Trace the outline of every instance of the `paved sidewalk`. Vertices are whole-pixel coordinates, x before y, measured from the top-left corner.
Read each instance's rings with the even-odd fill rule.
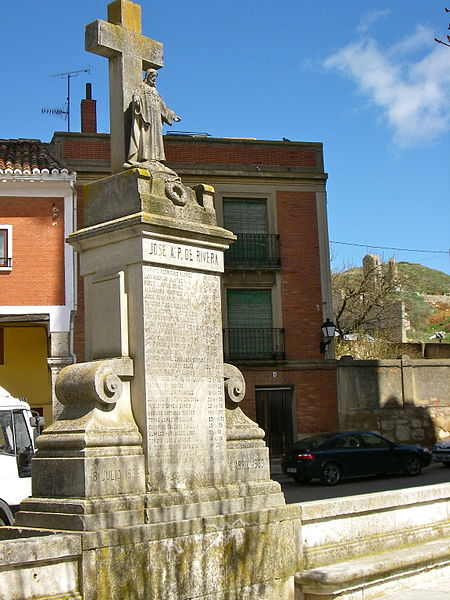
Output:
[[[425,584],[416,588],[396,591],[379,597],[377,600],[449,600],[450,596],[450,579],[442,580],[444,579],[438,579],[435,583]]]

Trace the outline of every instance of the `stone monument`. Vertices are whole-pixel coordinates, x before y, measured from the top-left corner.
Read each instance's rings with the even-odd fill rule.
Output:
[[[66,367],[58,376],[56,392],[65,409],[59,419],[41,435],[33,465],[33,496],[24,502],[16,519],[22,533],[66,531],[82,537],[80,597],[84,600],[242,599],[293,600],[297,553],[298,508],[286,506],[279,484],[270,479],[268,450],[263,440],[264,432],[243,413],[238,405],[245,392],[245,381],[237,368],[223,363],[220,279],[223,268],[223,254],[235,237],[216,224],[213,188],[203,184],[190,189],[163,165],[161,148],[152,155],[146,152],[157,147],[161,124],[146,121],[162,118],[175,120],[176,115],[161,101],[157,110],[142,109],[142,71],[162,67],[162,44],[141,36],[140,6],[127,0],[117,0],[108,5],[108,22],[98,21],[86,27],[87,48],[109,57],[111,80],[111,128],[114,175],[86,186],[86,227],[68,237],[80,257],[80,271],[85,280],[86,340],[87,362]],[[153,141],[142,145],[145,150],[128,156],[128,148],[137,148],[132,131],[138,113],[153,131]]]

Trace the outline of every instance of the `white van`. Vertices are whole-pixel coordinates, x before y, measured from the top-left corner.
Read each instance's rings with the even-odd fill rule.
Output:
[[[14,515],[17,511],[22,500],[31,495],[31,460],[35,451],[35,439],[39,432],[39,416],[31,411],[29,404],[12,396],[4,388],[0,387],[0,525],[12,525],[14,521]]]

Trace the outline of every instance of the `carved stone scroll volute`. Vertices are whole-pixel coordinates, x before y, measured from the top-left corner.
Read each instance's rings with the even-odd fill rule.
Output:
[[[253,421],[244,414],[239,405],[245,396],[246,386],[244,377],[238,368],[230,364],[224,363],[224,370],[225,398],[225,406],[227,441],[236,440],[259,440],[264,438],[265,434],[263,430]]]
[[[270,482],[269,453],[264,441],[265,432],[259,426],[243,413],[239,405],[245,395],[245,380],[241,372],[234,365],[224,364],[225,406],[226,429],[228,468],[230,483],[241,483],[246,482],[246,486],[259,485],[263,482],[265,486],[274,487],[264,491],[271,493],[279,491],[279,486],[274,482]]]
[[[46,429],[37,441],[38,457],[46,449],[62,448],[75,450],[92,447],[119,446],[133,446],[141,444],[142,439],[132,414],[129,391],[129,383],[133,373],[133,363],[130,357],[122,357],[69,365],[60,372],[56,381],[55,391],[59,401],[64,407],[59,419]]]

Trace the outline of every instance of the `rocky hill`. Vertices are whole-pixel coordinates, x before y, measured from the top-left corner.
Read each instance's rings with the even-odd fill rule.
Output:
[[[413,313],[418,313],[415,320],[413,314],[409,315],[412,322],[412,327],[408,337],[417,341],[429,341],[430,337],[443,330],[446,334],[445,341],[450,342],[450,275],[438,270],[432,269],[419,264],[400,262],[398,266],[399,278],[405,280],[403,293],[408,312]]]
[[[391,264],[381,264],[381,284],[385,284],[386,289],[391,296],[391,305],[387,302],[387,310],[391,310],[392,298],[404,302],[407,313],[407,336],[410,341],[428,341],[439,332],[445,332],[445,341],[450,343],[450,275],[438,270],[432,269],[419,264],[404,262],[395,263]],[[363,267],[357,267],[332,276],[333,280],[333,295],[338,290],[345,290],[341,294],[357,289],[357,284],[365,279]],[[398,281],[393,294],[393,287],[388,285],[393,276]],[[396,272],[394,276],[392,269]]]

